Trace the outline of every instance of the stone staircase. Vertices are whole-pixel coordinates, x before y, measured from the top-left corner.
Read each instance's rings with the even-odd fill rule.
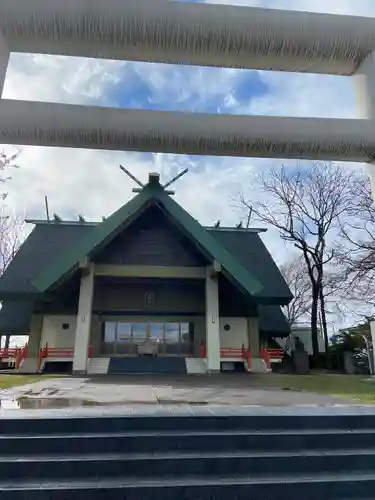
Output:
[[[54,414],[52,418],[12,418],[0,420],[0,498],[6,500],[75,500],[101,499],[122,500],[238,500],[349,499],[369,499],[375,497],[375,415],[270,415],[266,414],[218,416],[213,409],[200,408],[200,416],[193,416],[191,411],[186,410],[186,416],[174,416],[176,412],[183,413],[183,408],[170,412],[155,408],[155,416],[106,417],[94,410],[90,417],[71,417]]]
[[[24,358],[21,362],[19,368],[19,373],[26,374],[34,374],[38,372],[38,359],[36,358]]]
[[[108,370],[108,374],[114,375],[129,374],[135,375],[146,374],[186,374],[186,365],[185,358],[179,357],[164,357],[142,356],[140,357],[111,357],[109,363]]]
[[[92,375],[107,374],[108,372],[109,364],[110,360],[109,356],[108,358],[102,357],[104,358],[91,358],[88,360],[87,373],[87,374]]]
[[[207,373],[207,364],[206,359],[200,358],[186,358],[185,363],[186,361],[186,370],[188,374],[203,374]]]

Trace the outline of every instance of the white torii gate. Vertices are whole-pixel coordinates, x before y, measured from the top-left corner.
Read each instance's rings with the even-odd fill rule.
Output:
[[[0,93],[3,86],[10,52],[30,52],[127,60],[318,73],[353,76],[358,89],[362,115],[359,120],[335,119],[216,115],[104,108],[63,104],[0,100],[0,143],[180,153],[354,161],[371,163],[375,156],[375,129],[372,119],[375,95],[373,52],[375,48],[375,19],[244,7],[148,0],[63,0],[0,0]]]

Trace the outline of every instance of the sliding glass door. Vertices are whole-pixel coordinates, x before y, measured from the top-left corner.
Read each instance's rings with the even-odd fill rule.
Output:
[[[194,340],[193,323],[186,322],[152,321],[147,321],[131,322],[121,321],[115,322],[112,321],[103,323],[102,346],[102,354],[125,355],[138,355],[138,346],[150,341],[158,347],[155,350],[158,355],[189,355],[193,353],[193,344]]]

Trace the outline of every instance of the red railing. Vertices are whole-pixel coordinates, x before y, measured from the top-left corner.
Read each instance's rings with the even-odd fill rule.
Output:
[[[74,349],[69,347],[60,347],[54,348],[46,346],[43,353],[43,357],[48,358],[72,358],[74,355]]]
[[[266,364],[267,369],[271,371],[271,365],[272,361],[276,361],[279,362],[283,360],[284,355],[284,351],[281,349],[268,349],[261,347],[260,352],[261,357],[263,358]]]
[[[0,358],[3,359],[12,358],[16,358],[18,351],[20,351],[20,348],[1,348],[0,351]]]
[[[73,358],[74,356],[74,348],[68,347],[55,347],[57,348],[49,347],[47,343],[46,346],[40,350],[40,354],[41,354],[43,358]],[[93,355],[93,348],[91,344],[88,348],[88,356],[90,359]]]
[[[243,344],[242,348],[220,348],[220,358],[226,358],[243,359],[247,361],[249,371],[251,367],[251,354],[249,349],[246,349]],[[282,362],[284,355],[284,351],[281,349],[272,348],[268,349],[261,347],[260,350],[260,356],[265,362],[267,369],[271,371],[271,364],[273,361]],[[207,357],[207,349],[205,344],[202,340],[200,348],[201,355],[202,359]]]
[[[0,359],[13,359],[15,363],[15,368],[18,369],[22,360],[27,357],[28,350],[28,346],[26,343],[25,346],[20,348],[16,347],[17,348],[0,348]]]
[[[221,348],[220,351],[220,356],[223,358],[239,358],[246,359],[246,350],[244,346],[241,347],[243,348]]]
[[[267,351],[271,359],[271,360],[275,360],[282,361],[284,357],[284,351],[281,349],[274,348],[272,349],[267,349]]]
[[[50,348],[47,343],[44,348],[40,349],[37,360],[38,360],[38,368],[40,371],[41,364],[43,359],[48,358],[73,358],[74,354],[74,348]],[[25,344],[25,346],[21,348],[0,348],[0,359],[14,359],[15,363],[15,368],[19,369],[21,362],[28,357],[28,344]],[[91,358],[93,357],[93,347],[91,344],[88,348],[88,357]]]
[[[201,340],[200,349],[201,357],[204,358],[208,357],[207,356],[207,352],[205,343],[202,341]]]
[[[246,349],[244,345],[240,348],[230,348],[228,347],[220,349],[220,358],[234,358],[243,359],[247,361],[248,366],[249,370],[251,366],[251,361],[250,350]],[[205,344],[202,340],[200,348],[202,358],[207,358],[207,349]]]
[[[47,343],[44,348],[40,349],[39,354],[37,359],[37,363],[38,371],[40,371],[43,359],[50,358],[74,358],[74,348],[67,347],[58,348],[60,347],[54,348],[49,347]],[[93,357],[93,347],[91,344],[88,348],[88,357],[91,358]]]

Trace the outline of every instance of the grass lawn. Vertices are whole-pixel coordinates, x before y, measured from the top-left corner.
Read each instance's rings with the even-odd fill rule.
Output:
[[[263,376],[257,377],[260,386],[264,385],[269,387],[282,388],[286,390],[295,390],[306,391],[343,398],[355,399],[360,403],[375,404],[375,381],[368,381],[369,376],[360,376],[320,373],[308,375],[286,375],[274,373],[268,376]]]
[[[0,372],[0,389],[7,389],[15,386],[19,386],[28,384],[41,381],[39,380],[54,377],[49,375],[23,375],[1,374]]]

